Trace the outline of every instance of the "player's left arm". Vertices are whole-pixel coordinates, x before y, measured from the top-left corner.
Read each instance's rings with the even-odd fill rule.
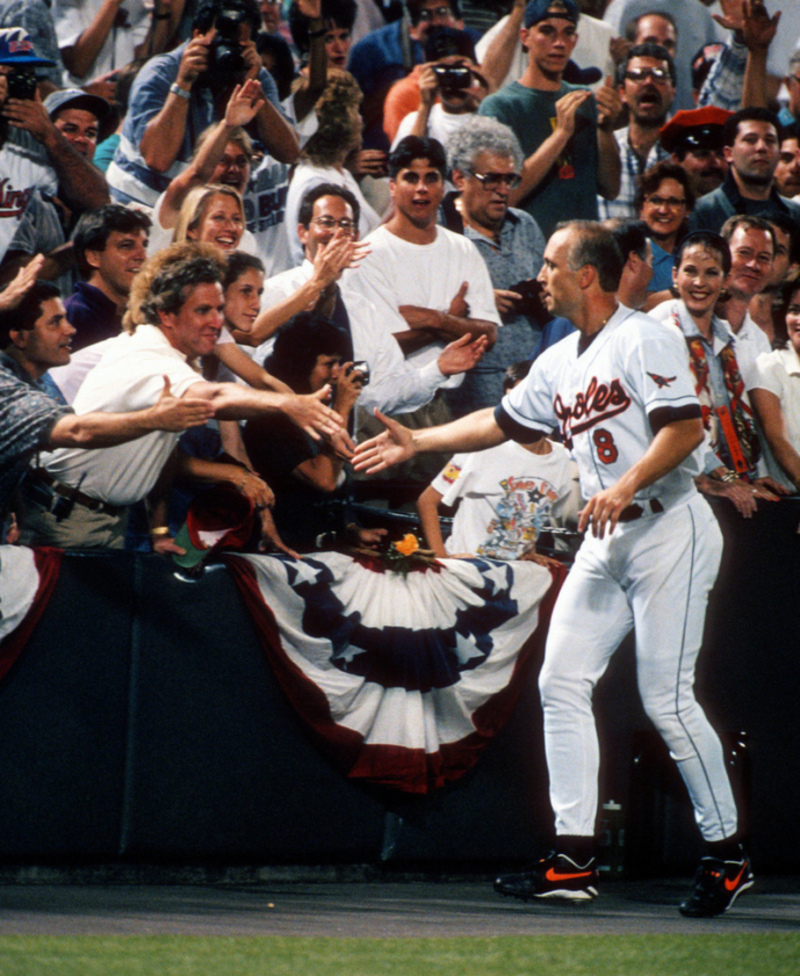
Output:
[[[703,442],[704,436],[702,421],[699,415],[686,419],[677,419],[661,426],[642,457],[627,470],[615,484],[591,497],[581,513],[578,528],[583,533],[591,523],[592,534],[603,539],[607,527],[609,534],[613,533],[621,512],[632,502],[637,492],[647,487],[666,475],[680,464]]]

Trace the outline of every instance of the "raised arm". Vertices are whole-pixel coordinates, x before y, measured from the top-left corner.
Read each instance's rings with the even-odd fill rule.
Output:
[[[58,178],[61,191],[68,201],[83,209],[95,209],[108,203],[110,198],[105,176],[74,148],[60,132],[52,121],[37,92],[35,100],[9,99],[2,108],[2,115],[13,125],[30,133],[43,147]]]
[[[209,182],[235,129],[248,124],[255,116],[264,97],[262,88],[257,81],[251,80],[233,90],[226,108],[225,117],[216,125],[210,137],[206,139],[201,149],[183,172],[173,179],[165,192],[158,217],[163,227],[170,228],[175,226],[181,205],[192,187]]]

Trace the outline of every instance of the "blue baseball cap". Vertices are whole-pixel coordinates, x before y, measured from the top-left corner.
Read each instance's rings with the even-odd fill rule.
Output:
[[[525,9],[523,23],[526,29],[546,19],[558,18],[569,20],[574,24],[578,23],[580,12],[574,0],[530,0]]]
[[[0,29],[0,64],[19,65],[54,66],[56,62],[36,56],[30,36],[24,29],[16,27]]]

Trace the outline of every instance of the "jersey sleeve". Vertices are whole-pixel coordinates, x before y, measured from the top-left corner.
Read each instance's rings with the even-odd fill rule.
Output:
[[[553,404],[555,375],[560,360],[566,350],[557,350],[553,347],[536,360],[526,378],[505,395],[495,412],[495,420],[508,437],[521,443],[528,443],[540,436],[548,433],[558,426]]]
[[[645,411],[649,416],[655,411],[668,411],[683,415],[687,408],[697,407],[699,417],[699,403],[695,391],[694,382],[689,368],[685,342],[681,333],[665,324],[639,321],[636,326],[638,334],[635,341],[627,342],[629,352],[628,365],[629,377],[635,389],[639,389]]]

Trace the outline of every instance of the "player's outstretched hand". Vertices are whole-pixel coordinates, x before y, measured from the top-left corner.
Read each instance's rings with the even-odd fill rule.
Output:
[[[635,493],[633,489],[629,489],[619,483],[591,497],[579,515],[578,532],[585,532],[591,524],[592,535],[600,539],[604,538],[606,527],[610,536],[613,533],[622,511],[631,504]]]
[[[343,425],[342,417],[324,403],[330,398],[331,389],[329,385],[325,386],[311,395],[292,395],[287,397],[282,409],[294,423],[316,440],[320,440],[322,435],[333,435],[339,432]]]
[[[354,469],[373,474],[410,459],[417,454],[412,431],[375,409],[374,414],[386,428],[384,432],[358,445],[355,452]]]
[[[189,396],[177,398],[171,393],[171,384],[168,376],[164,375],[164,387],[156,403],[150,408],[154,423],[154,429],[176,432],[182,431],[188,428],[202,425],[212,418],[215,410],[209,400]]]

